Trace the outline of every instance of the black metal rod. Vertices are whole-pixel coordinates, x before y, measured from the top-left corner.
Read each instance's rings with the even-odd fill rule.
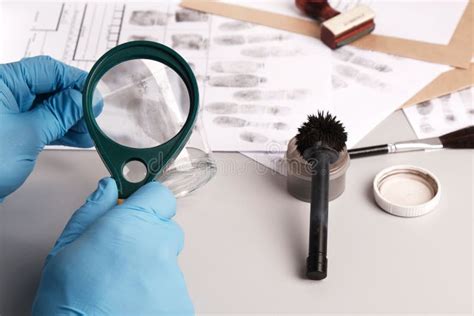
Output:
[[[329,202],[328,198],[329,190],[329,166],[330,158],[328,153],[320,152],[315,155],[312,166],[313,176],[312,174],[311,197],[310,224],[309,243],[309,254],[307,260],[307,278],[315,280],[321,280],[327,277],[327,252],[328,230],[328,206]]]

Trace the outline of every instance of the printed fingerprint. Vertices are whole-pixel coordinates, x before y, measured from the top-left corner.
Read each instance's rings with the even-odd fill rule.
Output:
[[[156,26],[154,25],[162,26],[167,25],[168,17],[167,13],[157,11],[153,10],[139,10],[133,11],[131,15],[129,20],[129,24],[133,25],[144,26]]]
[[[246,120],[234,117],[226,116],[218,116],[213,119],[213,123],[219,126],[224,127],[238,128],[247,126],[247,122]]]
[[[385,64],[375,62],[375,61],[363,57],[357,56],[350,61],[352,63],[366,68],[375,70],[379,72],[386,73],[391,72],[393,71],[391,67]]]
[[[431,113],[433,109],[433,105],[431,101],[429,100],[420,103],[416,105],[416,109],[419,114],[422,115],[427,115]]]
[[[332,85],[333,89],[337,90],[338,89],[342,89],[348,87],[348,85],[344,80],[339,77],[335,75],[332,75],[331,80]]]
[[[354,53],[344,48],[340,48],[342,49],[333,50],[332,52],[332,56],[339,60],[344,61],[349,61],[354,55]]]
[[[275,116],[283,116],[287,115],[291,113],[291,108],[284,106],[268,106],[253,104],[240,104],[229,102],[215,102],[205,106],[205,110],[211,113],[216,114],[263,114]]]
[[[266,136],[259,133],[253,132],[244,132],[239,135],[239,136],[241,140],[251,143],[258,143],[260,144],[268,142],[269,139]]]
[[[310,91],[305,89],[287,90],[264,90],[253,89],[249,90],[244,90],[238,91],[233,94],[233,97],[238,100],[247,101],[275,100],[284,100],[282,99],[291,100],[302,100],[306,98],[310,95]]]
[[[258,109],[262,108],[264,114],[268,114],[278,116],[283,116],[291,114],[292,111],[290,107],[284,106],[260,106],[256,109]],[[257,107],[256,105],[243,105],[246,106],[250,106]]]
[[[212,103],[205,106],[205,110],[211,113],[216,114],[235,114],[239,112],[239,104],[230,102],[214,102],[216,103]]]
[[[231,46],[242,45],[246,43],[245,37],[242,35],[222,35],[213,38],[214,43],[224,46]]]
[[[151,36],[141,35],[132,35],[128,37],[128,41],[144,41],[142,40],[158,42],[160,41],[156,38]]]
[[[449,105],[449,104],[451,100],[451,94],[447,94],[447,95],[440,96],[439,99],[443,104]]]
[[[370,4],[374,1],[372,0],[329,0],[329,5],[336,10],[340,12],[345,12],[354,8],[359,5],[363,5],[362,4],[370,6]]]
[[[204,22],[208,21],[209,17],[210,16],[206,13],[202,12],[183,8],[184,9],[180,9],[175,12],[175,18],[176,22],[180,23],[183,22]]]
[[[281,130],[288,130],[290,128],[289,125],[283,122],[276,122],[278,123],[273,123],[272,126],[274,129]]]
[[[248,43],[252,44],[257,43],[274,42],[278,42],[285,41],[291,38],[292,37],[288,34],[258,34],[254,35],[248,35],[247,38]]]
[[[287,47],[276,47],[260,46],[258,47],[254,47],[243,49],[241,52],[242,55],[248,57],[260,58],[277,57],[292,57],[297,56],[302,54],[301,50],[297,48]]]
[[[451,107],[450,100],[451,102],[451,94],[449,94],[439,97],[439,99],[442,105],[442,108],[445,120],[449,123],[453,123],[453,122],[457,121],[457,119],[454,113],[452,112]]]
[[[211,68],[214,72],[223,73],[248,74],[254,73],[256,72],[264,67],[263,63],[251,61],[219,61],[211,64]]]
[[[231,34],[229,35],[222,35],[214,37],[213,39],[216,44],[223,46],[234,46],[247,44],[251,44],[273,42],[280,42],[291,38],[287,35],[281,34],[266,34],[250,35],[246,37],[240,34]]]
[[[247,88],[256,87],[260,84],[266,82],[266,79],[254,75],[242,74],[235,74],[237,75],[217,76],[212,76],[209,78],[208,85],[216,87],[226,87],[243,88]]]
[[[222,23],[221,23],[218,28],[223,31],[243,31],[248,30],[254,27],[255,25],[251,23],[240,21],[230,21]]]
[[[310,91],[309,90],[301,89],[298,89],[294,90],[290,90],[285,92],[285,95],[286,99],[291,100],[301,100],[306,98],[310,95]]]
[[[172,47],[176,49],[199,50],[203,50],[207,49],[208,45],[208,42],[206,38],[199,34],[175,34],[171,36],[172,42]]]
[[[432,126],[429,122],[422,122],[420,126],[420,130],[424,133],[430,133],[434,132],[434,128]]]
[[[446,112],[444,113],[445,117],[444,115],[446,121],[450,123],[453,123],[457,121],[456,117],[453,112],[452,112],[448,111],[450,112]]]
[[[335,71],[341,76],[346,78],[351,79],[364,86],[371,88],[382,90],[387,87],[385,83],[367,74],[360,71],[352,66],[339,64],[335,66]]]
[[[229,128],[255,127],[256,128],[270,128],[278,130],[287,130],[290,128],[289,125],[283,122],[268,123],[266,122],[251,122],[244,119],[239,118],[231,116],[218,116],[213,119],[213,123],[219,126]]]

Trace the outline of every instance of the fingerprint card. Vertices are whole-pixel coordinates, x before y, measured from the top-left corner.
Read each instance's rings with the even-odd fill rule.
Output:
[[[441,73],[449,69],[449,67],[381,53],[359,49],[347,46],[332,52],[332,79],[333,97],[332,102],[335,113],[344,124],[348,132],[348,139],[347,146],[350,148],[354,146],[378,124],[382,121]]]
[[[424,138],[435,137],[466,127],[474,125],[474,109],[473,100],[474,86],[466,89],[431,100],[426,101],[404,109],[404,112],[418,138]]]
[[[333,52],[328,62],[331,66],[332,101],[333,111],[345,126],[348,136],[347,147],[352,148],[377,125],[403,104],[407,100],[449,67],[403,58],[381,53],[362,50],[351,47],[344,47]],[[443,104],[435,110],[433,105],[436,101],[419,106],[417,111],[414,106],[406,110],[406,114],[419,137],[428,135],[426,131],[439,134],[439,125],[434,120],[443,121],[449,128],[453,129],[460,124],[473,124],[472,92],[468,90],[460,92],[458,97],[453,96],[449,102],[446,96]],[[277,172],[286,175],[283,162],[284,154],[270,150],[266,153],[243,153],[248,157]],[[430,125],[426,124],[427,118],[421,120],[420,111],[425,116],[430,118]],[[422,129],[426,132],[422,134],[418,130]]]
[[[212,150],[233,151],[286,151],[287,142],[297,133],[297,128],[305,121],[308,114],[313,114],[320,110],[331,110],[331,65],[327,62],[330,58],[330,51],[318,41],[303,36],[235,20],[213,16],[209,42],[209,53],[203,110],[203,117]]]

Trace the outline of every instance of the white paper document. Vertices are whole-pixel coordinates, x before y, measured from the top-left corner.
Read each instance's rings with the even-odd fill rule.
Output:
[[[347,147],[351,148],[367,134],[378,124],[429,83],[442,72],[449,69],[449,67],[395,56],[348,47],[333,51],[332,70],[332,103],[335,113],[345,126],[348,133]]]
[[[31,10],[30,15],[31,21],[26,21],[22,33],[23,42],[16,41],[14,35],[5,41],[13,43],[7,56],[3,56],[2,62],[11,61],[30,56],[46,54],[88,71],[101,55],[118,44],[135,40],[149,40],[163,43],[179,52],[192,67],[198,80],[204,125],[209,139],[210,146],[213,150],[234,151],[268,151],[279,145],[280,150],[284,150],[287,140],[296,133],[296,129],[307,114],[322,110],[331,110],[330,50],[318,41],[311,38],[188,10],[179,7],[176,2],[145,3],[78,3],[36,4],[30,8],[20,3],[10,4],[5,7],[8,15],[22,14],[28,16],[25,11]]]
[[[304,36],[214,16],[211,25],[209,33],[200,33],[209,43],[207,66],[207,71],[201,74],[197,71],[198,75],[205,76],[202,109],[204,123],[211,148],[218,151],[254,151],[285,150],[287,142],[297,131],[298,127],[308,114],[321,110],[332,110],[331,101],[331,66],[328,62],[331,58],[331,52],[320,42]],[[205,60],[196,60],[195,65],[199,63],[204,64]],[[176,37],[183,35],[176,33]]]
[[[120,43],[121,29],[126,6],[119,3],[90,3],[68,2],[63,3],[57,2],[6,2],[0,4],[2,11],[2,18],[0,25],[2,40],[2,49],[0,53],[0,62],[11,62],[26,57],[41,55],[49,55],[68,64],[88,71],[97,59],[108,50]]]
[[[444,45],[448,44],[465,10],[468,0],[390,0],[329,0],[329,4],[338,11],[343,12],[360,4],[368,5],[374,12],[376,16],[375,20],[376,26],[374,34],[382,35],[438,44]],[[312,20],[301,13],[295,5],[293,0],[263,0],[259,1],[251,0],[220,0],[224,2],[256,9],[309,20]]]
[[[31,20],[24,20],[15,33],[6,37],[8,52],[2,54],[1,62],[13,61],[26,56],[46,54],[87,71],[101,55],[114,46],[128,41],[144,39],[163,43],[178,51],[190,64],[195,73],[200,90],[201,112],[211,149],[215,151],[284,152],[289,139],[296,134],[298,126],[305,121],[307,115],[326,110],[336,114],[346,127],[349,135],[348,147],[352,147],[375,126],[448,67],[347,47],[332,52],[316,39],[239,21],[180,8],[176,1],[152,3],[50,3],[27,6],[22,3],[1,4],[8,17],[29,16]],[[0,21],[1,29],[6,21]]]
[[[377,125],[441,73],[449,67],[409,59],[376,52],[372,52],[349,47],[344,47],[333,52],[331,61],[332,67],[332,98],[333,112],[345,126],[348,136],[347,147],[352,148]],[[267,153],[244,153],[245,155],[282,174],[286,174],[284,162],[284,153],[279,153],[274,150]]]
[[[474,86],[466,89],[415,105],[403,110],[418,138],[423,138],[436,137],[465,127],[474,125],[474,109],[473,100]]]

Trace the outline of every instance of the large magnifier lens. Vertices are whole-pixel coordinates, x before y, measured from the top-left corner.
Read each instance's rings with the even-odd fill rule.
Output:
[[[103,110],[96,119],[100,129],[111,139],[119,144],[134,148],[152,148],[167,142],[172,138],[182,129],[189,114],[190,102],[188,91],[185,84],[179,75],[171,68],[157,61],[146,59],[138,59],[134,60],[128,60],[116,65],[106,72],[100,80],[94,92],[94,102],[103,102]]]
[[[195,126],[199,101],[196,80],[188,64],[175,51],[158,43],[143,41],[136,41],[117,46],[100,58],[89,74],[84,95],[84,114],[89,131],[94,141],[99,154],[118,185],[120,198],[126,198],[144,184],[158,177],[170,180],[162,172],[166,170],[185,180],[183,170],[192,173],[196,166],[190,159],[192,169],[183,168],[183,163],[173,168],[169,166],[178,156],[190,158],[187,150],[182,152],[190,137]],[[98,109],[102,109],[97,116],[93,115]]]

